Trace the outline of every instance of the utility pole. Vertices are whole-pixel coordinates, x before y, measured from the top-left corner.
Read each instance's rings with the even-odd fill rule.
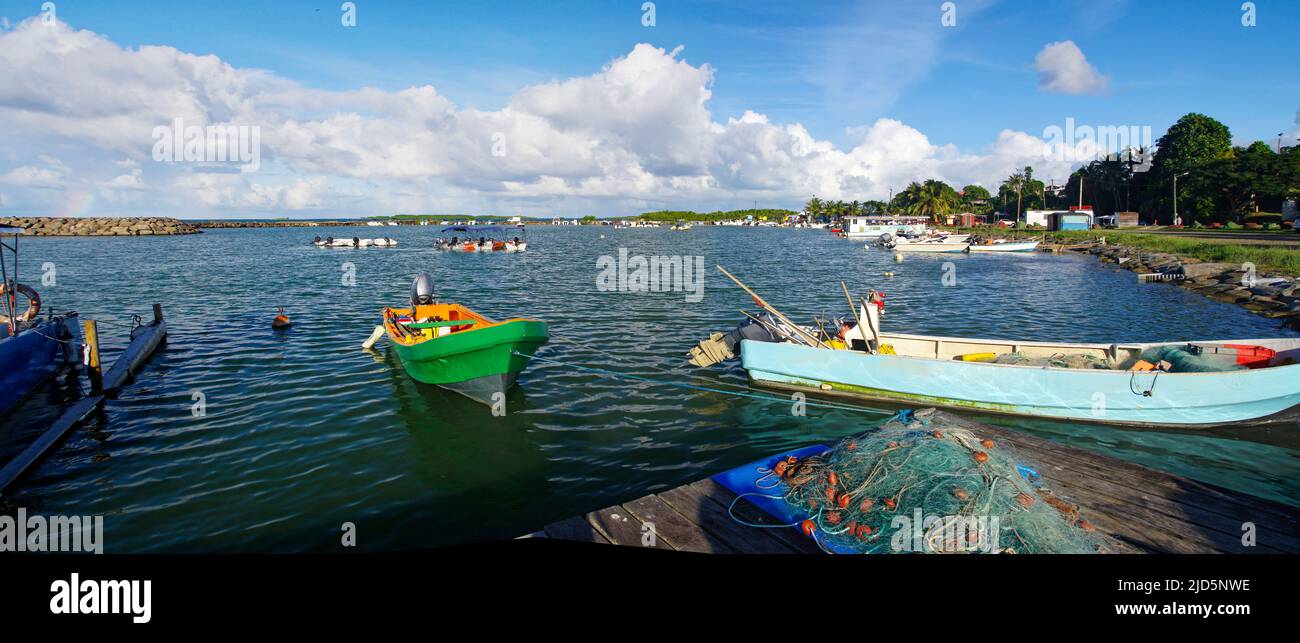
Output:
[[[1184,173],[1174,175],[1173,182],[1173,220],[1172,222],[1175,226],[1180,224],[1177,208],[1177,181],[1180,176],[1185,176],[1190,172],[1182,172]]]

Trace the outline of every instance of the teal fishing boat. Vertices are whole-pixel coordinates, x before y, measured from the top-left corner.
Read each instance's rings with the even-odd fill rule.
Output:
[[[1300,416],[1300,338],[1286,338],[1149,343],[1062,343],[881,333],[884,294],[872,291],[849,317],[813,328],[796,325],[728,272],[722,271],[750,294],[766,314],[752,317],[729,334],[715,333],[690,352],[693,365],[705,366],[738,356],[752,383],[762,386],[891,403],[1119,425],[1163,427],[1211,427],[1236,424],[1295,423]]]
[[[868,400],[1110,424],[1170,427],[1208,427],[1248,423],[1295,422],[1300,401],[1300,339],[1260,339],[1217,342],[1110,344],[1041,343],[893,334],[881,334],[878,352],[816,348],[788,342],[740,341],[741,361],[752,382],[765,386]],[[1177,360],[1180,354],[1220,362],[1225,370],[1195,371],[1161,370],[1142,368],[1155,355]]]

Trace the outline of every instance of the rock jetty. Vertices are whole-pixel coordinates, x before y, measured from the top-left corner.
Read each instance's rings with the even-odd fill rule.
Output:
[[[0,217],[0,227],[5,226],[23,228],[26,234],[36,236],[158,236],[202,233],[198,227],[174,218],[156,217],[131,218],[89,217]]]

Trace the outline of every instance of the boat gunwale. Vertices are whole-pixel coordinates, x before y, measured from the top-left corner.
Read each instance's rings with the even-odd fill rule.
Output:
[[[880,338],[885,340],[891,337],[929,341],[951,341],[1055,348],[1062,347],[1074,347],[1108,351],[1113,347],[1146,349],[1159,346],[1180,346],[1190,344],[1229,344],[1276,341],[1296,341],[1298,346],[1286,350],[1300,350],[1300,339],[1283,338],[1244,340],[1200,340],[1185,342],[1134,343],[1128,344],[1080,344],[1041,342],[1013,342],[1001,340],[881,333]],[[970,361],[959,361],[964,365],[1018,368],[1039,371],[1058,371],[1074,373],[1117,374],[1153,373],[1157,371],[1135,371],[1127,369],[1103,368],[1078,368]],[[1290,364],[1271,365],[1263,368],[1197,372],[1176,372],[1158,371],[1159,376],[1205,376],[1244,375],[1259,372],[1270,372],[1289,367],[1300,366],[1300,361]],[[865,356],[888,358],[898,358],[946,363],[960,362],[954,359],[898,354],[875,354],[852,350],[835,351]],[[789,343],[792,347],[813,350],[828,350],[815,347]],[[747,339],[741,339],[741,353],[743,357],[745,342],[770,343]]]

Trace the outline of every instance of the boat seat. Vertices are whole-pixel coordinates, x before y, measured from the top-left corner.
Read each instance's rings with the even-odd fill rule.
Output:
[[[405,324],[406,327],[414,329],[425,329],[447,327],[466,326],[475,325],[478,321],[471,319],[463,320],[449,320],[429,322],[416,322]]]

